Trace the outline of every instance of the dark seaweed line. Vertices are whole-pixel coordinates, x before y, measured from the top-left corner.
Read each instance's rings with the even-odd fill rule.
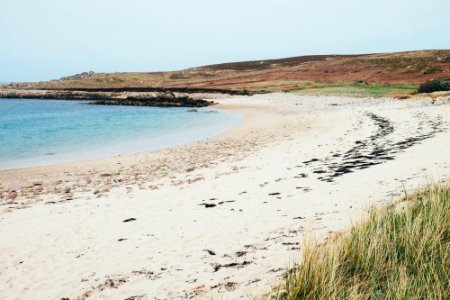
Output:
[[[324,167],[316,169],[312,172],[318,174],[325,174],[317,179],[327,182],[333,182],[335,178],[354,171],[368,168],[394,159],[394,155],[401,152],[426,139],[433,137],[438,133],[444,131],[442,119],[440,116],[436,121],[432,120],[427,121],[431,131],[411,137],[395,143],[385,141],[385,138],[394,132],[394,127],[389,120],[380,116],[370,113],[368,115],[374,122],[378,128],[375,134],[362,141],[360,140],[355,141],[355,146],[343,153],[338,153],[321,160],[316,158],[303,163],[309,165],[322,162]],[[423,120],[418,125],[418,131],[423,130]],[[423,117],[423,114],[420,114],[415,117]]]

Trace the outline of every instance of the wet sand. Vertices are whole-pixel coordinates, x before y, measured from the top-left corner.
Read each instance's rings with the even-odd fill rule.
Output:
[[[365,99],[338,97],[313,97],[282,94],[249,96],[229,96],[214,100],[220,103],[219,107],[242,112],[246,117],[244,123],[216,138],[162,151],[91,161],[32,168],[0,171],[1,194],[0,219],[0,299],[42,298],[47,299],[160,299],[174,298],[225,299],[248,298],[267,292],[279,279],[288,266],[298,260],[305,235],[314,235],[320,239],[349,227],[353,221],[363,218],[371,205],[380,205],[431,181],[444,180],[450,178],[450,160],[448,156],[450,108],[446,100],[419,100]]]

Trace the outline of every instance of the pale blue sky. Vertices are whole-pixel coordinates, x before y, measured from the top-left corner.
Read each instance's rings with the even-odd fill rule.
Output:
[[[98,72],[175,70],[195,66],[233,61],[262,59],[314,54],[365,53],[425,49],[450,49],[450,0],[316,0],[312,1],[292,0],[75,0],[0,0],[0,82],[45,80],[90,70]]]

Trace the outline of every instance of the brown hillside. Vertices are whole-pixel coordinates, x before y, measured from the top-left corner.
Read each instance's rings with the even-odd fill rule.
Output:
[[[304,56],[281,59],[227,63],[193,68],[180,71],[145,73],[85,73],[47,82],[19,85],[23,88],[48,88],[52,89],[77,88],[195,88],[230,89],[245,89],[253,91],[267,90],[276,91],[286,91],[301,88],[314,83],[346,82],[363,81],[369,83],[396,84],[409,84],[416,85],[432,79],[450,78],[450,50],[429,50],[425,51],[417,51],[377,54],[349,55],[326,55]]]

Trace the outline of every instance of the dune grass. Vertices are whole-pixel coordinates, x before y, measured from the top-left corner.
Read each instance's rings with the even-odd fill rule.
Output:
[[[347,233],[323,245],[307,245],[303,252],[303,261],[300,266],[287,272],[283,283],[269,298],[284,299],[450,299],[450,289],[449,283],[450,263],[450,183],[442,186],[432,186],[421,192],[408,197],[401,202],[379,209],[371,210],[368,220],[356,225]]]
[[[417,86],[404,84],[391,84],[387,85],[374,83],[369,84],[363,83],[335,82],[331,83],[318,83],[312,86],[307,86],[291,91],[295,93],[317,95],[329,95],[344,96],[367,97],[383,97],[387,96],[394,97],[403,97],[411,95],[417,91]]]

